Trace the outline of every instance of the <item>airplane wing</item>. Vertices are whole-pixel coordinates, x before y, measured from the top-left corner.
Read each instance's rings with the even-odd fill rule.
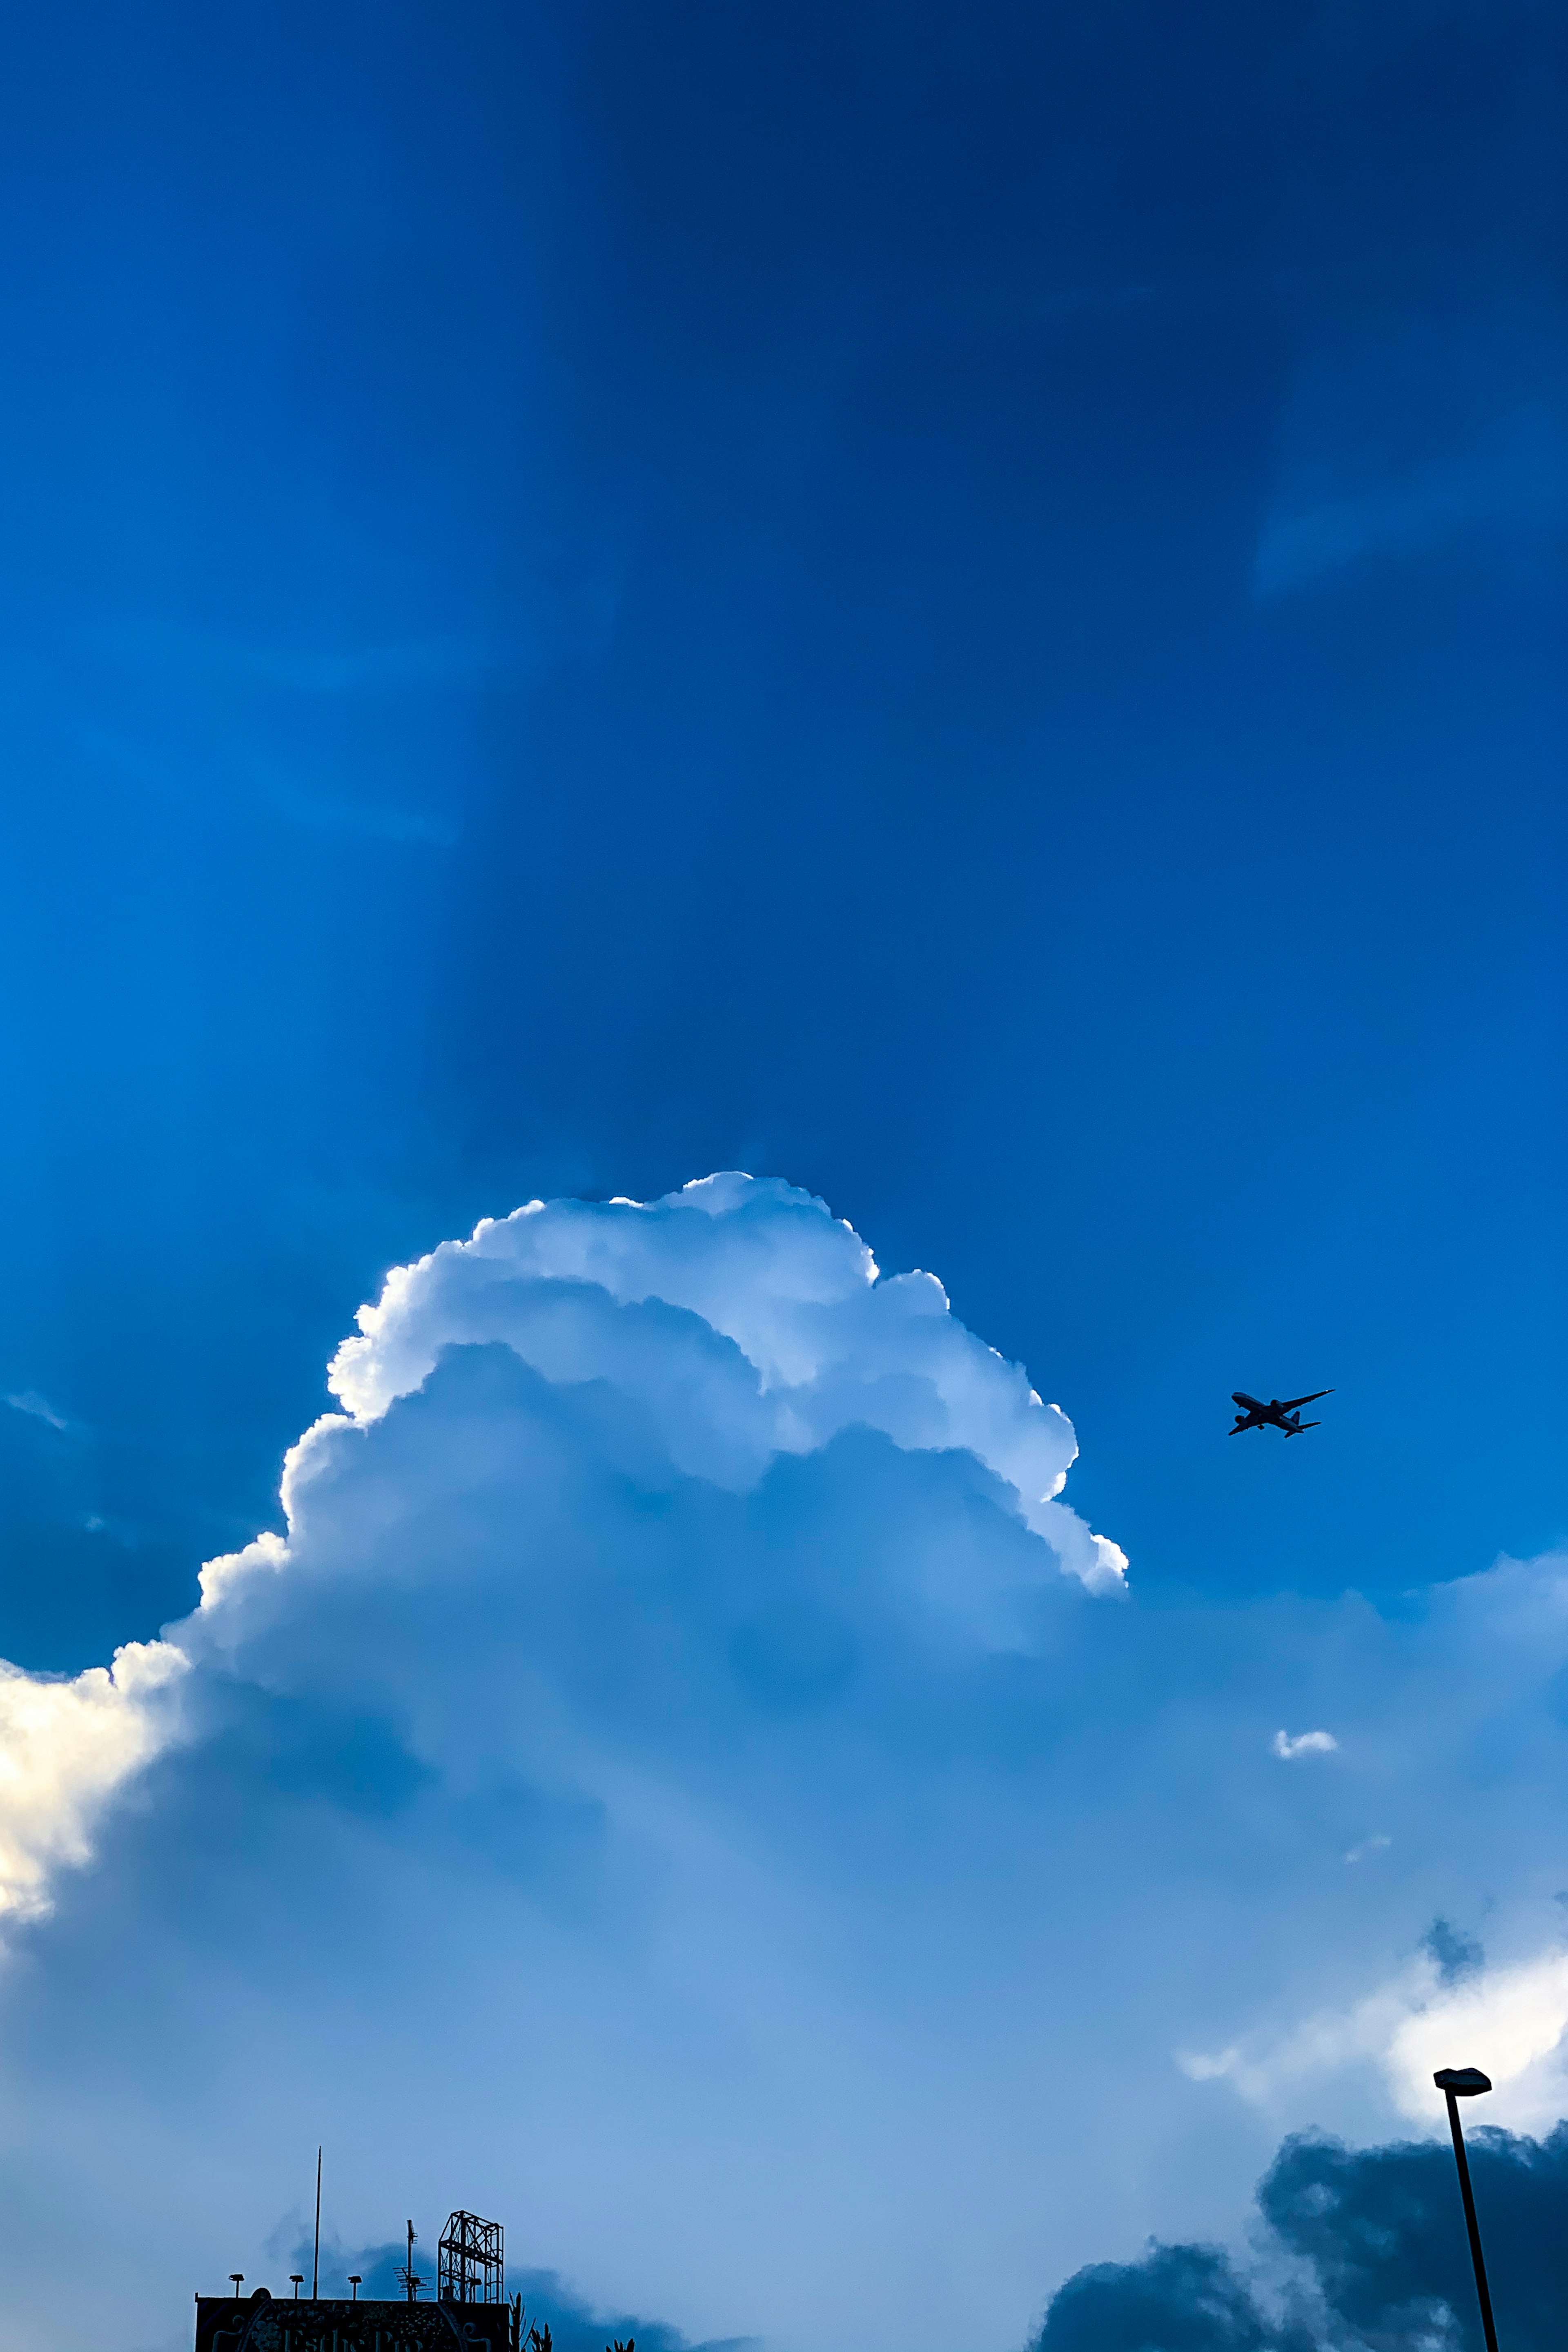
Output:
[[[1264,1409],[1260,1401],[1242,1391],[1232,1392],[1232,1402],[1253,1412],[1260,1412]]]
[[[1331,1389],[1281,1402],[1281,1411],[1291,1411],[1335,1391]]]

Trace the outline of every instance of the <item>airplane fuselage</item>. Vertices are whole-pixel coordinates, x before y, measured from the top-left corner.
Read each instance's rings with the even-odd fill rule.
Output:
[[[1243,1409],[1236,1414],[1232,1434],[1252,1428],[1275,1427],[1280,1429],[1287,1436],[1301,1433],[1304,1429],[1318,1426],[1317,1423],[1302,1423],[1300,1407],[1332,1391],[1324,1391],[1285,1401],[1272,1398],[1265,1402],[1242,1391],[1232,1392],[1232,1402]]]

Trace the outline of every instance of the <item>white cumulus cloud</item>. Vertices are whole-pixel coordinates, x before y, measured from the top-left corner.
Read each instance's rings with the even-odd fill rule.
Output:
[[[47,1906],[49,1871],[88,1857],[91,1817],[172,1736],[168,1690],[193,1658],[219,1658],[256,1616],[256,1587],[294,1574],[317,1586],[355,1559],[380,1573],[375,1538],[409,1504],[399,1484],[358,1476],[366,1430],[426,1383],[447,1349],[493,1348],[600,1416],[605,1450],[658,1486],[690,1477],[736,1496],[753,1490],[777,1459],[815,1454],[850,1430],[879,1433],[902,1451],[963,1450],[1012,1489],[1023,1525],[1043,1538],[1058,1566],[1096,1591],[1121,1585],[1126,1557],[1057,1499],[1078,1449],[1068,1418],[952,1318],[940,1283],[924,1273],[881,1278],[867,1246],[813,1198],[780,1182],[731,1174],[707,1178],[657,1203],[537,1202],[392,1274],[335,1358],[330,1378],[346,1412],[323,1417],[289,1454],[283,1486],[289,1537],[269,1534],[204,1568],[202,1608],[165,1642],[122,1650],[113,1666],[63,1684],[0,1665],[0,1909],[31,1915]],[[996,1642],[1012,1639],[1006,1600],[983,1551],[960,1562],[915,1560],[901,1603],[928,1605]],[[439,1545],[415,1572],[440,1576]],[[332,1506],[347,1481],[353,1496],[347,1520]],[[1045,1556],[1020,1576],[1013,1560],[1008,1579],[1027,1585]],[[301,1604],[272,1593],[284,1613]]]
[[[412,2037],[444,2087],[420,2138],[432,2196],[503,2205],[521,2178],[542,2252],[611,2299],[730,2334],[799,2294],[800,2251],[754,2229],[784,2176],[810,2178],[818,2259],[839,2229],[845,2167],[864,2178],[905,2095],[867,2032],[888,1984],[873,1948],[900,1912],[911,1868],[939,1868],[958,1916],[1020,1813],[1005,1797],[977,1840],[930,1816],[909,1771],[934,1738],[964,1751],[1036,1736],[986,1712],[984,1676],[1012,1663],[1037,1674],[1127,1565],[1060,1497],[1077,1447],[1068,1417],[954,1318],[933,1276],[881,1276],[860,1239],[786,1183],[725,1175],[651,1203],[535,1203],[392,1274],[331,1370],[339,1402],[288,1454],[281,1528],[205,1566],[199,1608],[105,1670],[66,1684],[9,1669],[0,1689],[0,1904],[47,1927],[63,1969],[0,1982],[14,2042],[31,2051],[45,2116],[91,2104],[142,2047],[191,2053],[181,2147],[244,2111],[254,2148],[294,2135],[331,2080],[365,2212],[348,2226],[363,2243],[412,2197],[395,2050]],[[114,2262],[153,2263],[162,2221],[144,2211]],[[175,2200],[187,2231],[219,2176],[201,2166]],[[51,1990],[74,1976],[99,1988],[68,2024]],[[744,2112],[766,2177],[725,2156]],[[85,2141],[122,2178],[115,2131],[97,2125]],[[819,2116],[838,2109],[839,2153],[813,2155]],[[81,2152],[51,2212],[87,2198]],[[825,1960],[859,1916],[866,1956]],[[848,2277],[846,2326],[876,2335],[878,2308],[855,2311]],[[276,2167],[248,2225],[276,2221]],[[607,2195],[622,2214],[608,2252],[598,2215]],[[498,2063],[527,2104],[494,2104]]]
[[[1305,1755],[1324,1754],[1337,1751],[1339,1743],[1332,1734],[1323,1729],[1313,1729],[1291,1738],[1283,1728],[1276,1732],[1271,1746],[1271,1752],[1281,1760],[1292,1760]]]

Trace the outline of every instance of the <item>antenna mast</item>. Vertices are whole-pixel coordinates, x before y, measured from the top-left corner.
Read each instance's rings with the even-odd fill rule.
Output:
[[[416,2299],[420,2289],[427,2281],[416,2273],[414,2265],[414,2250],[416,2234],[410,2218],[406,2226],[407,2252],[405,2266],[396,2273],[404,2284],[407,2301],[413,2304]]]

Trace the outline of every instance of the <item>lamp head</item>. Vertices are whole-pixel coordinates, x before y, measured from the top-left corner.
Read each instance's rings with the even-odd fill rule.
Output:
[[[1434,2074],[1436,2087],[1458,2096],[1470,2096],[1490,2092],[1493,2086],[1489,2078],[1478,2068],[1468,2067],[1458,2069],[1443,2069]]]

